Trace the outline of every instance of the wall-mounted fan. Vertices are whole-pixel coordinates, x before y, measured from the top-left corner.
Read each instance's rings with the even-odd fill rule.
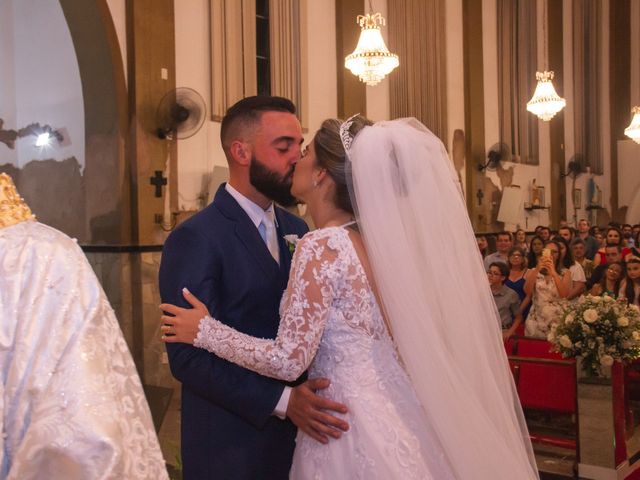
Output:
[[[581,158],[576,155],[573,159],[569,161],[566,167],[566,172],[560,177],[569,177],[575,180],[580,174],[586,172],[586,168]]]
[[[156,113],[156,122],[157,127],[156,134],[158,138],[169,141],[186,139],[196,134],[204,124],[206,111],[205,101],[199,93],[189,87],[180,87],[165,94],[159,102]],[[164,177],[166,178],[165,185],[164,211],[162,219],[162,228],[166,231],[172,230],[176,223],[176,216],[171,212],[170,167],[170,153],[171,149],[167,149]]]
[[[156,122],[158,126],[156,134],[161,139],[173,140],[174,139],[185,139],[190,137],[197,133],[204,123],[206,110],[205,102],[201,95],[193,89],[186,87],[180,87],[165,94],[159,103],[156,114]]]
[[[483,165],[478,163],[478,169],[480,172],[487,171],[494,171],[500,166],[501,162],[510,160],[511,156],[510,150],[506,144],[502,143],[496,143],[491,147],[487,153],[487,162]]]

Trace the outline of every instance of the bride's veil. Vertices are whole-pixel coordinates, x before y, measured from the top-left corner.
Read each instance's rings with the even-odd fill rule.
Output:
[[[461,479],[511,479],[538,478],[533,452],[502,342],[499,317],[490,290],[463,198],[460,183],[441,141],[416,119],[399,119],[365,127],[353,139],[349,133],[350,121],[343,123],[341,134],[351,172],[350,194],[382,301],[397,347],[430,422],[441,442],[457,477]]]

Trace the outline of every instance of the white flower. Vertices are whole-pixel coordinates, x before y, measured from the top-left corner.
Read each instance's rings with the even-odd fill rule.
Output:
[[[570,348],[573,345],[570,338],[566,335],[563,335],[559,337],[559,341],[562,346],[566,348]]]
[[[617,323],[618,326],[623,327],[627,327],[629,324],[629,320],[627,317],[621,316],[623,317],[618,318]]]
[[[640,340],[640,332],[634,330],[632,333],[632,336],[635,341]]]
[[[574,315],[572,314],[568,314],[565,318],[564,323],[568,325],[572,323],[573,323],[574,319]]]
[[[610,303],[614,301],[613,298],[608,295],[605,295],[603,298],[604,302],[606,303]]]
[[[637,305],[633,304],[631,304],[630,306],[629,304],[629,309],[636,313],[640,313],[640,309]]]
[[[297,244],[300,240],[301,239],[297,236],[299,235],[291,234],[290,234],[282,236],[287,243],[290,253],[293,254],[295,250]]]
[[[555,340],[555,333],[556,332],[552,331],[547,335],[547,341],[552,342]],[[635,331],[634,333],[636,333]]]
[[[603,355],[600,359],[600,363],[602,366],[606,366],[608,367],[613,365],[614,359],[609,355]]]
[[[295,245],[299,242],[300,238],[299,239],[298,235],[292,234],[288,234],[283,237],[287,243],[289,243]]]
[[[583,313],[583,317],[586,322],[590,324],[595,322],[598,318],[598,312],[594,309],[589,308]]]
[[[592,299],[594,303],[602,303],[603,299],[604,298],[597,296],[599,297],[593,297],[593,299]]]

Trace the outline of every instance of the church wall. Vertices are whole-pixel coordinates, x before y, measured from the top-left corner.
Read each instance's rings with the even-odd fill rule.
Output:
[[[626,138],[618,143],[618,155],[619,167],[618,171],[619,207],[627,209],[625,221],[632,224],[640,223],[640,175],[636,173],[631,175],[625,172],[637,172],[640,165],[640,145]],[[630,29],[631,33],[630,52],[630,106],[640,106],[640,1],[636,0],[631,2]],[[629,110],[628,117],[629,123],[632,117]]]
[[[331,0],[303,0],[306,4],[302,11],[306,13],[306,37],[308,52],[306,79],[308,125],[304,125],[308,131],[304,137],[308,141],[324,119],[337,116],[337,106],[335,16],[335,2]],[[227,164],[219,141],[220,123],[207,119],[202,129],[192,137],[178,142],[179,209],[184,210],[195,210],[208,202],[221,179],[220,174]],[[182,0],[175,3],[176,29],[176,83],[178,87],[183,86],[195,88],[210,105],[210,95],[209,0]]]
[[[462,9],[462,0],[446,0],[445,5],[445,16],[446,26],[445,30],[446,58],[447,117],[449,138],[446,146],[452,157],[463,155],[460,149],[464,150],[464,145],[458,146],[454,155],[454,135],[456,131],[463,132],[465,127],[464,94],[463,34]],[[461,174],[463,188],[465,192],[465,165],[456,158],[454,163]]]
[[[563,54],[564,86],[554,82],[557,92],[567,100],[567,107],[550,122],[539,121],[539,165],[534,166],[507,162],[503,163],[501,175],[496,172],[487,172],[486,178],[490,180],[489,190],[501,191],[506,185],[504,177],[512,177],[508,185],[520,185],[524,203],[530,200],[530,188],[532,181],[536,179],[536,185],[545,187],[546,204],[550,204],[551,185],[560,183],[566,202],[558,217],[574,223],[574,213],[572,203],[572,183],[570,179],[560,179],[560,171],[551,168],[550,155],[550,126],[562,115],[564,119],[564,159],[565,167],[573,158],[574,153],[573,138],[573,95],[571,79],[573,75],[573,66],[572,23],[571,12],[572,0],[563,0]],[[485,142],[487,150],[499,141],[498,120],[496,0],[483,0],[483,40],[485,127]],[[613,215],[611,197],[611,158],[607,146],[610,141],[608,130],[601,132],[604,149],[604,171],[603,175],[582,174],[576,179],[575,188],[581,190],[581,208],[577,212],[577,219],[590,217],[584,208],[587,202],[587,184],[592,177],[602,192],[602,202],[606,210],[592,211],[591,218],[597,224],[606,224]],[[550,224],[550,210],[537,210],[529,212],[522,209],[517,222],[505,224],[506,229],[514,229],[518,226],[531,231],[537,224]],[[538,68],[542,70],[544,63],[544,43],[542,25],[543,15],[542,0],[537,0],[538,12]],[[602,46],[602,55],[603,61],[600,67],[603,80],[603,92],[609,92],[608,76],[604,73],[609,72],[609,45],[605,39]],[[603,124],[607,126],[609,117],[609,97],[605,94],[602,101],[603,115]],[[608,39],[608,21],[602,21],[603,37]],[[489,231],[499,229],[501,224],[486,225]],[[608,1],[604,1],[602,6],[606,16]],[[485,192],[485,200],[491,197],[490,192]],[[560,205],[551,205],[552,208],[560,208]],[[549,12],[553,11],[550,5]]]
[[[18,137],[15,147],[15,155],[4,145],[0,147],[0,164],[12,163],[16,167],[21,168],[31,161],[51,160],[60,161],[72,157],[77,160],[80,169],[84,169],[84,110],[79,70],[71,37],[59,2],[39,2],[35,0],[3,1],[3,23],[12,23],[2,34],[4,41],[0,43],[0,62],[3,66],[0,107],[0,117],[5,120],[4,126],[0,128],[18,130],[34,123],[64,129],[67,137],[62,144],[54,142],[47,148],[35,147],[35,136]]]

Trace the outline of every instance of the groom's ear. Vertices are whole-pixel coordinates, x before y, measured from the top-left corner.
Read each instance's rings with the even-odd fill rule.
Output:
[[[236,140],[231,143],[230,148],[230,152],[234,161],[241,165],[246,166],[250,164],[251,159],[251,155],[250,146],[246,143],[240,140]]]

